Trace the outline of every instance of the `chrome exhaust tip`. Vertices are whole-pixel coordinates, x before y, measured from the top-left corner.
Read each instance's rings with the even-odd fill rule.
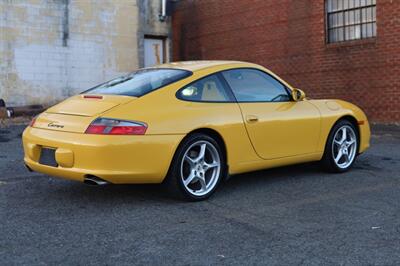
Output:
[[[91,175],[86,175],[84,179],[84,183],[90,185],[100,186],[109,184],[108,182],[98,177]]]

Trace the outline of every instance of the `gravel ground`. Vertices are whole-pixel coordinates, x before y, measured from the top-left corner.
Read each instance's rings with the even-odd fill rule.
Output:
[[[135,264],[166,265],[252,264],[277,265],[400,265],[400,131],[398,127],[375,127],[371,150],[360,156],[350,172],[342,174],[327,174],[321,171],[317,164],[306,164],[234,176],[221,187],[215,196],[205,202],[193,203],[178,202],[165,197],[159,186],[114,186],[92,187],[35,173],[30,173],[23,167],[21,141],[22,126],[9,126],[0,130],[0,265],[36,265],[40,264],[63,265],[131,265]]]

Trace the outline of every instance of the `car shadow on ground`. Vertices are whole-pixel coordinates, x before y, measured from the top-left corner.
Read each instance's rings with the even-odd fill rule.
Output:
[[[54,194],[48,191],[56,197],[62,196],[64,201],[69,199],[73,200],[78,198],[86,202],[120,203],[125,202],[138,202],[169,203],[184,202],[176,199],[167,193],[162,185],[115,185],[93,186],[71,181],[61,181],[50,178],[48,182],[53,183]],[[229,195],[235,194],[240,191],[240,194],[247,193],[251,193],[253,189],[261,186],[266,188],[272,185],[291,183],[294,181],[298,182],[302,179],[309,178],[318,177],[325,174],[317,163],[308,163],[252,172],[233,176],[223,182],[218,190],[209,200],[213,200]],[[60,181],[63,185],[59,184]]]

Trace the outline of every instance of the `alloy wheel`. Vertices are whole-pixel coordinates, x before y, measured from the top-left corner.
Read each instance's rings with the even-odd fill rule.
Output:
[[[348,125],[344,125],[337,130],[334,136],[332,144],[332,153],[334,160],[335,164],[341,169],[345,169],[351,165],[356,155],[357,147],[357,138],[353,128]]]
[[[221,170],[221,161],[220,156],[215,146],[211,143],[205,140],[201,140],[191,144],[184,154],[183,158],[182,158],[180,170],[182,182],[186,190],[191,194],[195,196],[203,196],[213,190],[218,182]]]

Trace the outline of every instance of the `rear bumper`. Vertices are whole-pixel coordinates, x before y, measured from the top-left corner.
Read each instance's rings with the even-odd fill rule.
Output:
[[[109,136],[62,132],[28,127],[23,133],[24,159],[27,166],[34,171],[50,175],[83,182],[86,175],[93,175],[114,184],[142,183],[161,183],[166,175],[173,156],[176,149],[184,135],[155,135],[133,136]],[[39,160],[42,147],[52,148],[56,149],[56,160],[59,167],[53,167],[40,164]]]

